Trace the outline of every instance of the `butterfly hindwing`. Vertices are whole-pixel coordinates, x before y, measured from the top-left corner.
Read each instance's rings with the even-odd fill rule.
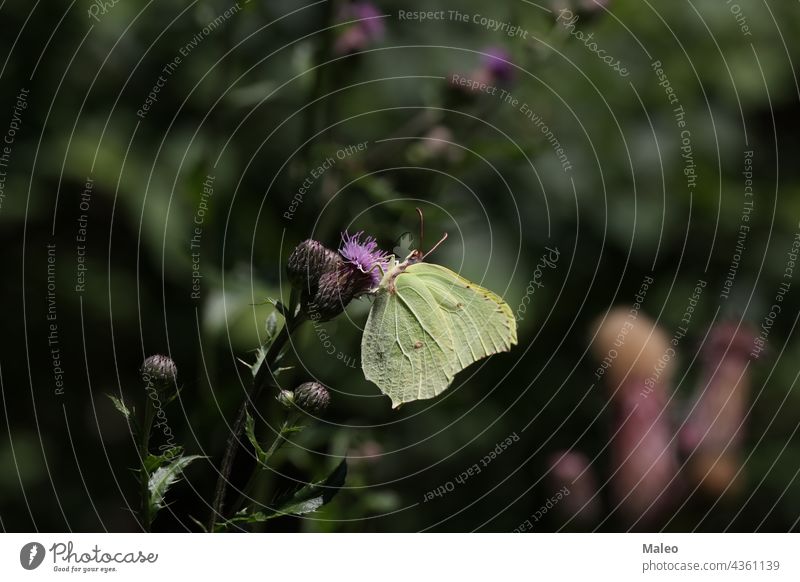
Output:
[[[446,268],[426,263],[417,263],[409,266],[395,278],[391,289],[387,286],[379,289],[370,313],[362,340],[362,365],[367,379],[373,382],[390,398],[394,408],[405,402],[434,397],[446,389],[457,373],[474,362],[495,353],[509,350],[517,341],[515,320],[509,306],[499,297],[490,291],[472,283]]]
[[[362,365],[366,378],[378,385],[382,392],[390,397],[394,408],[403,403],[435,396],[449,385],[454,375],[455,354],[451,332],[443,316],[435,307],[435,299],[424,286],[416,285],[401,275],[397,280],[397,286],[394,292],[379,292],[371,309],[362,339]]]

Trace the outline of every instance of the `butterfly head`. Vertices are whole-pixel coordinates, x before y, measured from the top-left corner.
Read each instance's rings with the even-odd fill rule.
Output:
[[[405,262],[409,265],[417,263],[422,261],[424,257],[423,253],[419,249],[415,249],[406,257]]]

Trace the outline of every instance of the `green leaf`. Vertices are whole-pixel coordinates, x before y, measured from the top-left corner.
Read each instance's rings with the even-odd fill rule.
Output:
[[[258,441],[255,434],[255,421],[248,411],[246,411],[246,422],[245,429],[246,435],[255,450],[257,458],[260,464],[264,465],[268,459],[267,453],[263,450]]]
[[[131,412],[126,406],[122,400],[110,394],[105,395],[111,400],[115,407],[126,419],[130,419]]]
[[[322,481],[305,485],[289,496],[276,501],[274,512],[278,514],[290,514],[301,515],[315,511],[331,501],[339,491],[345,482],[347,474],[347,462],[344,458],[331,473]]]
[[[150,513],[154,517],[157,512],[165,506],[164,499],[169,488],[177,482],[185,468],[193,461],[204,457],[197,455],[192,455],[188,456],[183,456],[178,458],[168,465],[160,467],[151,475],[148,482],[149,502]]]
[[[294,369],[294,366],[282,366],[284,367],[279,367],[274,370],[273,371],[273,375],[276,377],[285,372],[290,371]]]
[[[256,361],[250,366],[253,377],[256,377],[260,368],[263,363],[266,356],[267,351],[267,347],[261,345],[256,351]]]
[[[231,525],[238,523],[248,524],[257,523],[262,523],[281,516],[281,514],[258,512],[248,513],[246,509],[243,509],[234,516],[226,521],[225,522],[217,523],[214,528],[214,532],[218,532],[226,530]]]
[[[242,510],[227,521],[216,525],[215,531],[220,531],[235,523],[262,523],[278,517],[289,515],[303,515],[317,510],[332,500],[344,484],[347,473],[347,466],[346,459],[343,459],[325,480],[303,486],[291,494],[277,501],[274,508],[270,510],[250,513],[246,510]]]
[[[165,451],[163,454],[159,455],[148,454],[144,463],[145,469],[149,475],[151,474],[157,469],[162,466],[171,462],[177,458],[180,457],[183,452],[183,447],[179,446],[175,446]]]
[[[265,326],[265,330],[267,334],[268,341],[273,340],[277,334],[277,311],[272,311],[266,320]]]

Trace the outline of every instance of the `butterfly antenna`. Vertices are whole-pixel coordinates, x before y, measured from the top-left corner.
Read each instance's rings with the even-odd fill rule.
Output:
[[[443,237],[426,253],[423,256],[420,260],[424,260],[427,256],[433,252],[448,238],[448,234],[444,233]]]
[[[415,208],[419,216],[420,224],[420,238],[418,247],[421,250],[423,246],[424,234],[424,219],[422,210],[418,207]]]

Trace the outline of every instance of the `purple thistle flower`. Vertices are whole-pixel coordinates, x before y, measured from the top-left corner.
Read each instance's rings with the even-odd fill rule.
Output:
[[[339,252],[344,259],[349,263],[357,267],[363,273],[371,275],[373,287],[377,286],[380,282],[382,276],[381,271],[375,267],[379,265],[385,270],[388,263],[388,254],[378,248],[375,238],[367,235],[362,242],[361,237],[364,233],[360,231],[351,236],[345,231],[342,235],[342,244],[340,247]]]
[[[502,82],[504,83],[512,81],[514,77],[514,70],[509,53],[501,47],[494,47],[486,48],[482,57],[483,64],[491,77],[495,82]]]

